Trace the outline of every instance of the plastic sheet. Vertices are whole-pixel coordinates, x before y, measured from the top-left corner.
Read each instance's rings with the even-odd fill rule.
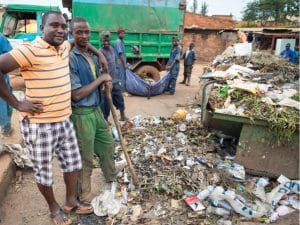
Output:
[[[146,81],[141,78],[136,74],[129,70],[126,70],[126,91],[134,95],[143,96],[153,96],[162,94],[168,84],[170,75],[169,73],[165,74],[159,81],[151,83]]]

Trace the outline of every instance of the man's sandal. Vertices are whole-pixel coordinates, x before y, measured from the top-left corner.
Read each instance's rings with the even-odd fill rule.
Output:
[[[77,205],[72,207],[68,206],[65,205],[64,208],[63,207],[65,213],[69,213],[74,212],[76,214],[81,215],[90,214],[94,212],[94,210],[91,204],[86,204],[78,203]]]
[[[70,225],[72,224],[72,220],[68,218],[64,211],[60,208],[55,211],[50,213],[50,218],[51,218],[54,225]],[[63,223],[59,223],[59,218],[63,220]]]

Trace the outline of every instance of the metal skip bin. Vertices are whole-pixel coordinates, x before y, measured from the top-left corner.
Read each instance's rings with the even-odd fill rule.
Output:
[[[268,122],[261,120],[252,120],[248,118],[234,115],[230,115],[221,113],[217,113],[207,108],[207,104],[210,92],[209,90],[210,84],[217,82],[218,81],[210,81],[205,85],[203,86],[202,97],[202,109],[201,115],[203,124],[214,129],[223,131],[226,134],[231,135],[239,139],[235,161],[245,167],[246,171],[250,174],[262,176],[277,177],[282,174],[292,179],[299,179],[299,125],[296,131],[290,140],[281,142],[277,139],[275,131],[271,130],[270,125]]]

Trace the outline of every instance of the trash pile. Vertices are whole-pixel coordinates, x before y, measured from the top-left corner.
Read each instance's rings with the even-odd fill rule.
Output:
[[[117,187],[113,185],[112,189],[101,197],[103,201],[113,202],[115,206],[110,210],[106,206],[99,215],[108,215],[114,220],[114,224],[214,224],[225,225],[236,224],[240,221],[257,221],[268,223],[276,220],[280,217],[299,209],[300,181],[292,181],[282,175],[277,181],[266,178],[250,177],[246,174],[243,166],[233,162],[234,155],[222,156],[218,154],[226,146],[232,146],[235,141],[228,136],[208,130],[201,125],[200,118],[200,109],[194,109],[189,112],[181,109],[172,114],[171,118],[160,118],[156,117],[146,118],[135,116],[130,123],[128,122],[123,125],[123,130],[132,161],[139,179],[139,186],[134,186],[131,180],[130,173],[126,168],[119,175]],[[117,157],[121,157],[120,150]],[[227,140],[229,144],[224,144]]]
[[[279,140],[290,140],[292,136],[298,128],[299,122],[299,112],[300,108],[299,97],[299,66],[288,62],[279,57],[267,52],[253,52],[249,51],[249,43],[238,44],[243,51],[238,54],[235,50],[236,46],[227,48],[222,55],[216,57],[213,63],[214,68],[212,68],[201,77],[217,80],[212,89],[209,100],[209,106],[214,112],[239,116],[250,118],[252,120],[262,120],[267,122],[272,129],[276,131],[277,136]]]

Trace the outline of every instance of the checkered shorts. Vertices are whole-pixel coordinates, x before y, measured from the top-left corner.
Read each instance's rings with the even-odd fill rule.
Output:
[[[53,182],[52,165],[53,157],[56,156],[63,172],[71,172],[81,170],[82,166],[81,162],[81,158],[73,125],[69,119],[63,122],[49,123],[30,123],[28,118],[24,118],[20,124],[21,132],[26,146],[29,150],[37,183],[47,186],[51,186]]]

